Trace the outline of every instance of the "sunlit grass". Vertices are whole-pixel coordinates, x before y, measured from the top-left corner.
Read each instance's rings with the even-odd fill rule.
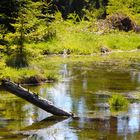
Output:
[[[47,60],[41,59],[39,60],[41,61],[31,61],[29,66],[24,68],[20,68],[18,69],[6,66],[7,65],[3,62],[4,63],[0,63],[0,79],[1,79],[5,78],[10,79],[15,82],[18,82],[23,83],[26,79],[27,83],[29,78],[30,79],[32,77],[37,77],[37,78],[42,80],[44,81],[46,80],[51,81],[55,81],[59,79],[59,78],[56,66],[54,63],[54,65],[48,62],[49,63],[44,62]]]
[[[49,57],[51,56],[44,56],[39,54],[39,55],[34,58],[31,59],[28,67],[18,69],[6,66],[5,62],[4,60],[0,62],[0,71],[1,75],[0,78],[6,78],[10,77],[11,80],[16,81],[22,81],[22,79],[25,79],[33,76],[37,76],[41,78],[42,79],[55,79],[55,80],[60,78],[59,72],[61,63],[62,64],[64,64],[66,63],[70,65],[76,64],[77,66],[80,65],[87,66],[100,67],[104,67],[104,65],[106,69],[111,70],[115,69],[118,70],[128,70],[131,68],[139,68],[139,64],[138,66],[140,59],[140,52],[115,52],[108,55],[103,55],[97,54],[92,56],[90,55],[74,55],[67,57],[64,58],[63,56],[56,55]]]
[[[85,21],[80,22],[75,24],[71,21],[54,21],[51,25],[56,32],[56,36],[50,39],[45,42],[30,43],[30,44],[26,43],[25,46],[27,53],[27,59],[29,64],[27,67],[18,69],[7,66],[5,62],[5,53],[1,54],[2,61],[0,63],[0,70],[1,74],[0,78],[5,77],[9,77],[13,80],[16,81],[33,76],[38,76],[42,78],[49,79],[59,79],[59,66],[63,63],[67,63],[71,64],[75,63],[79,64],[79,62],[85,65],[91,64],[97,67],[97,66],[108,65],[108,69],[112,68],[121,69],[125,69],[129,67],[134,67],[131,65],[140,61],[140,51],[132,52],[117,52],[117,50],[121,50],[126,51],[135,50],[140,48],[140,35],[136,33],[132,32],[127,32],[111,31],[105,32],[97,30],[93,23]],[[111,49],[112,53],[108,55],[101,55],[100,48],[104,46]],[[65,49],[70,51],[70,56],[63,59],[62,55]],[[14,52],[16,49],[15,45],[11,46],[11,47]],[[50,58],[50,54],[54,56]],[[135,64],[134,66],[136,69],[137,67]]]
[[[116,94],[112,95],[112,97],[108,100],[110,101],[108,101],[111,108],[111,110],[115,111],[119,111],[127,108],[129,103],[127,99],[123,96],[119,94]]]
[[[100,53],[100,48],[104,46],[111,49],[112,50],[116,51],[117,50],[124,50],[122,51],[134,50],[140,47],[140,35],[136,33],[130,32],[121,32],[117,31],[99,34],[98,32],[91,32],[87,27],[87,30],[82,30],[83,26],[82,26],[80,31],[79,27],[81,25],[72,25],[72,27],[70,26],[61,24],[62,27],[58,31],[60,24],[59,26],[55,28],[57,29],[56,38],[51,39],[53,40],[48,40],[47,42],[43,42],[35,44],[31,44],[28,46],[32,49],[35,49],[37,52],[42,53],[44,52],[42,51],[47,51],[51,54],[60,54],[62,53],[64,49],[69,49],[72,55],[73,54],[87,55],[95,53]],[[62,29],[63,26],[67,26],[66,27]],[[75,27],[78,26],[77,28]]]

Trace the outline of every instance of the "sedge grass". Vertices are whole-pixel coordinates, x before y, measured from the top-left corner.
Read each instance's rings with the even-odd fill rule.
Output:
[[[113,110],[117,111],[122,110],[127,108],[129,103],[127,99],[123,96],[119,94],[116,94],[112,95],[112,97],[108,100],[110,101],[108,101],[111,108]]]

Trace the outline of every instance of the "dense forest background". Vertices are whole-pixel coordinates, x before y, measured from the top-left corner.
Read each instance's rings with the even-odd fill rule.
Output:
[[[64,20],[72,18],[77,17],[75,21],[78,22],[81,20],[87,20],[91,21],[95,20],[104,19],[111,15],[115,13],[121,13],[127,15],[135,20],[135,22],[139,23],[140,9],[140,0],[127,0],[129,1],[121,0],[116,0],[118,1],[112,0],[19,0],[1,0],[0,3],[0,44],[7,44],[9,40],[5,38],[6,34],[11,33],[16,33],[15,38],[12,36],[14,38],[13,41],[22,45],[22,44],[24,40],[24,35],[30,34],[28,40],[30,37],[30,41],[34,40],[42,40],[37,37],[37,35],[33,39],[33,35],[35,36],[33,33],[41,31],[44,36],[41,37],[45,39],[46,39],[53,34],[54,34],[54,32],[50,32],[47,34],[44,33],[49,30],[48,27],[49,25],[55,18],[56,13],[60,12],[61,13]]]

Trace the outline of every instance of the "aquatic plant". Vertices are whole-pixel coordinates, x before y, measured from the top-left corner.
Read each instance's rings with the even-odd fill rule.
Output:
[[[118,111],[116,110],[121,110],[127,108],[129,103],[127,99],[123,96],[119,94],[114,94],[110,99],[109,97],[109,101],[108,101],[111,108],[112,109]]]

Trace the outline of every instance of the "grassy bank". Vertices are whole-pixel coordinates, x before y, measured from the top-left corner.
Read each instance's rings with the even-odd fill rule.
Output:
[[[65,58],[62,56],[55,55],[57,56],[51,56],[41,57],[35,60],[31,60],[28,67],[18,69],[6,66],[4,62],[1,62],[0,64],[0,68],[1,78],[9,78],[14,81],[16,82],[25,83],[31,84],[32,82],[34,84],[46,81],[53,82],[61,78],[59,74],[60,70],[60,65],[62,64],[69,63],[67,64],[72,65],[80,66],[82,65],[86,67],[92,66],[95,68],[101,67],[106,69],[109,70],[122,70],[124,71],[132,69],[132,68],[137,70],[140,69],[139,66],[140,56],[140,52],[113,52],[113,53],[106,55],[98,55],[98,54],[94,56],[88,55],[79,55],[69,56]]]
[[[122,51],[138,49],[140,48],[140,34],[132,32],[126,32],[114,30],[110,30],[106,29],[102,30],[98,29],[97,26],[95,26],[88,22],[82,22],[75,24],[71,23],[64,21],[66,22],[60,22],[56,24],[57,23],[52,24],[56,31],[56,37],[47,41],[48,42],[44,42],[33,44],[27,44],[27,47],[29,47],[32,49],[38,50],[40,53],[45,54],[62,54],[64,50],[69,50],[69,53],[75,55],[80,54],[87,55],[95,53],[100,53],[100,48],[103,47],[107,47],[108,49],[115,50],[124,50]]]
[[[40,57],[39,58],[27,60],[29,61],[29,66],[27,67],[21,68],[17,68],[11,67],[6,65],[6,59],[1,62],[0,63],[0,79],[6,78],[9,79],[9,77],[12,81],[22,83],[31,84],[35,84],[43,82],[53,82],[59,79],[57,70],[58,70],[57,64],[51,64],[51,62],[47,62],[46,58]]]
[[[11,64],[13,60],[8,60],[16,51],[16,45],[12,44],[8,48],[10,50],[10,54],[7,54],[7,50],[7,46],[0,46],[1,51],[0,62],[0,74],[1,74],[0,78],[9,78],[16,82],[25,83],[34,83],[38,82],[38,83],[46,81],[54,81],[59,79],[59,74],[60,64],[65,63],[76,64],[82,63],[85,65],[90,63],[95,66],[107,66],[112,69],[116,68],[117,69],[129,67],[138,68],[138,64],[140,59],[139,51],[140,47],[140,34],[132,32],[123,32],[115,30],[101,29],[97,28],[94,23],[84,21],[74,24],[73,21],[62,21],[57,20],[52,23],[51,28],[56,31],[56,35],[51,38],[49,38],[46,42],[28,43],[25,44],[26,52],[27,56],[26,60],[28,61],[28,66],[21,68],[12,67],[7,64],[7,59]],[[101,50],[102,46],[108,48],[112,52],[108,55],[101,55]],[[70,56],[64,59],[64,53]],[[131,50],[137,50],[134,52]]]

